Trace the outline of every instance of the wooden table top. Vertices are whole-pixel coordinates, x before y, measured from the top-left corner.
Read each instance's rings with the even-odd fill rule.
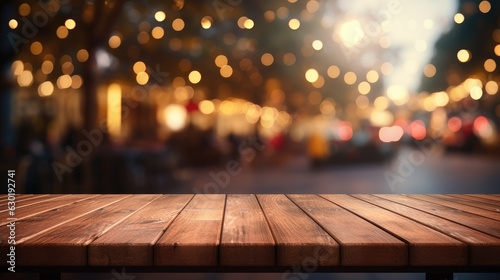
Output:
[[[17,195],[15,216],[16,262],[18,266],[77,266],[93,267],[112,266],[164,267],[278,267],[313,264],[322,267],[415,267],[422,266],[465,267],[500,266],[500,195],[400,195],[290,194],[254,195],[250,194],[208,195],[175,194],[155,195],[91,195]],[[10,246],[4,237],[9,236],[7,202],[7,195],[0,195],[1,248],[4,253]],[[6,263],[6,254],[2,253],[2,264]]]

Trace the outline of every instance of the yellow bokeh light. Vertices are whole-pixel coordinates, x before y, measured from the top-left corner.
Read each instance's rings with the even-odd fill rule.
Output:
[[[12,64],[11,68],[14,75],[18,76],[19,75],[23,72],[24,68],[24,63],[20,60],[15,60]]]
[[[408,90],[405,86],[401,85],[392,85],[388,87],[387,92],[387,97],[393,101],[395,105],[402,105],[407,103],[409,99],[409,95]]]
[[[32,43],[30,47],[30,50],[33,55],[37,55],[41,54],[43,50],[43,46],[42,45],[39,41],[36,41]]]
[[[122,90],[120,85],[116,83],[113,83],[108,86],[107,95],[107,108],[106,112],[107,116],[107,127],[110,134],[114,136],[119,136],[121,131],[122,114],[121,113],[122,94]]]
[[[136,76],[136,80],[139,85],[145,85],[149,80],[149,75],[145,72],[138,72]]]
[[[52,62],[48,60],[47,60],[42,63],[41,68],[42,73],[46,74],[50,74],[53,70],[54,66]]]
[[[39,96],[44,97],[52,95],[52,94],[54,91],[54,85],[49,81],[44,81],[46,82],[41,83],[38,88],[38,92]]]
[[[165,12],[161,11],[157,11],[154,16],[156,20],[156,21],[161,22],[165,20],[166,19],[166,15]]]
[[[486,92],[490,95],[495,95],[498,91],[498,83],[495,81],[488,81],[485,86],[485,88]]]
[[[228,60],[226,56],[221,54],[222,55],[218,55],[215,59],[215,63],[219,68],[224,66],[228,64]]]
[[[200,72],[196,70],[192,70],[194,71],[191,71],[188,77],[189,81],[194,84],[195,84],[199,83],[202,77]]]
[[[213,102],[209,100],[204,100],[199,103],[199,108],[200,112],[207,115],[213,113],[215,108],[215,106]]]
[[[300,26],[300,21],[297,19],[294,18],[289,20],[288,24],[290,28],[290,29],[295,30],[297,30]]]
[[[323,42],[320,40],[314,40],[312,43],[312,47],[316,50],[318,51],[322,49],[323,47]]]
[[[436,73],[436,67],[432,64],[427,64],[424,68],[424,74],[425,76],[430,78],[434,76]]]
[[[368,82],[373,83],[377,82],[379,80],[379,76],[378,72],[374,70],[370,70],[366,75],[366,78]]]
[[[164,29],[162,27],[158,26],[157,26],[153,28],[151,32],[153,38],[157,39],[161,39],[164,35]]]
[[[478,86],[473,86],[470,91],[470,95],[472,99],[477,100],[478,100],[482,97],[483,93],[482,88]]]
[[[17,20],[13,19],[11,19],[8,24],[11,29],[16,29],[18,25],[18,24]]]
[[[463,63],[468,62],[471,58],[471,54],[468,50],[464,49],[462,49],[457,52],[457,57],[459,61]]]
[[[368,94],[370,92],[371,88],[370,84],[368,82],[364,81],[362,82],[358,85],[358,89],[359,93],[363,94],[364,95]]]
[[[269,23],[275,20],[276,15],[273,11],[269,10],[265,12],[264,13],[264,19]]]
[[[56,31],[56,36],[57,34],[58,38],[63,39],[67,37],[69,33],[68,28],[67,30],[66,26],[60,26]]]
[[[393,66],[390,62],[386,62],[382,64],[380,70],[381,68],[381,73],[384,75],[388,76],[392,74],[393,72]]]
[[[494,51],[497,56],[500,56],[500,44],[499,44],[495,46]]]
[[[57,84],[58,88],[62,89],[66,89],[70,87],[72,83],[72,81],[71,76],[67,75],[61,75],[57,80]]]
[[[390,104],[389,99],[384,96],[378,96],[374,101],[374,105],[375,109],[382,111],[387,109],[388,108]]]
[[[354,46],[360,42],[364,37],[364,33],[361,25],[359,21],[355,20],[351,20],[351,21],[345,23],[341,25],[339,33],[340,37],[340,38],[345,46],[350,47]]]
[[[146,67],[145,63],[141,61],[138,61],[134,63],[133,68],[134,73],[139,74],[140,72],[144,72],[146,71]]]
[[[491,5],[489,1],[484,0],[480,2],[479,6],[479,10],[483,13],[488,13],[491,9]]]
[[[316,88],[318,88],[318,89],[323,87],[325,82],[324,78],[322,77],[324,76],[319,75],[317,80],[311,84]]]
[[[439,107],[443,107],[447,105],[449,101],[449,97],[447,93],[443,91],[439,91],[441,92],[436,92],[431,95],[431,99],[432,98],[435,105],[435,106]]]
[[[243,26],[247,29],[252,29],[254,26],[254,21],[252,19],[248,19],[248,18],[244,21]]]
[[[460,24],[464,22],[465,18],[463,14],[461,13],[457,13],[456,15],[455,13],[454,19],[455,23]]]
[[[273,58],[272,54],[268,53],[264,53],[261,57],[261,62],[264,66],[268,66],[272,65],[274,61],[274,56]]]
[[[172,23],[172,28],[176,31],[180,31],[184,29],[185,25],[184,21],[180,18],[175,19]]]
[[[488,72],[494,72],[496,68],[496,64],[495,60],[491,59],[487,59],[484,63],[484,69]]]
[[[331,65],[327,70],[327,74],[329,77],[333,79],[338,77],[340,75],[340,71],[339,67],[335,65]]]
[[[319,8],[319,3],[315,0],[311,0],[306,4],[306,8],[308,12],[313,13],[317,12]]]
[[[67,29],[71,30],[75,28],[76,26],[76,22],[72,19],[68,19],[65,21],[65,25]]]
[[[18,84],[22,87],[26,87],[30,86],[33,82],[33,76],[31,71],[25,70],[18,75],[17,80]]]
[[[305,77],[308,82],[313,83],[317,81],[319,77],[319,74],[317,70],[312,68],[310,69],[308,69],[305,74]]]
[[[62,64],[62,71],[64,74],[68,74],[68,75],[72,74],[74,70],[74,66],[72,62],[71,61],[67,61]]]
[[[206,16],[202,18],[201,23],[202,28],[207,29],[209,29],[212,25],[213,21],[212,17],[208,16]]]
[[[188,119],[188,114],[186,109],[185,106],[184,106],[177,104],[169,104],[164,110],[164,115],[165,123],[170,130],[174,131],[178,131],[185,127],[187,123]]]
[[[225,78],[229,78],[233,73],[233,71],[232,67],[228,65],[225,65],[220,68],[220,75]]]
[[[330,99],[326,99],[320,103],[320,112],[325,115],[335,114],[335,102]]]
[[[388,126],[392,124],[394,120],[394,117],[392,113],[388,111],[384,110],[373,110],[370,115],[369,119],[373,126],[379,127]]]
[[[77,89],[81,87],[83,83],[83,80],[81,76],[77,75],[73,75],[72,78],[71,76],[72,80],[71,86],[73,89]]]
[[[354,72],[350,71],[348,72],[344,75],[344,82],[349,85],[353,85],[356,82],[357,78],[356,74]]]
[[[278,18],[283,20],[287,18],[289,15],[289,11],[287,7],[283,6],[279,8],[278,8],[276,12],[276,14]]]
[[[118,35],[114,35],[109,38],[108,43],[110,47],[111,48],[115,49],[119,47],[121,44],[121,39]]]
[[[79,62],[83,62],[87,61],[87,60],[89,56],[88,51],[85,49],[80,49],[77,53],[76,55]]]
[[[24,3],[20,5],[18,10],[20,15],[23,16],[28,16],[30,14],[31,10],[31,8],[29,4],[25,3]]]

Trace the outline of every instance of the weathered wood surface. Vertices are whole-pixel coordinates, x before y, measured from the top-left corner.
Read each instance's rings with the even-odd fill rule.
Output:
[[[11,217],[5,209],[0,209],[0,236],[9,236],[9,218],[16,218],[16,261],[19,266],[65,266],[88,267],[118,266],[157,267],[277,267],[309,265],[323,267],[500,267],[500,244],[499,195],[385,195],[285,194],[263,195],[214,195],[166,194],[162,195],[20,195],[15,215]],[[10,245],[5,237],[0,242],[1,251],[6,252]],[[7,257],[4,253],[0,259],[5,265]],[[4,208],[7,196],[3,195]]]

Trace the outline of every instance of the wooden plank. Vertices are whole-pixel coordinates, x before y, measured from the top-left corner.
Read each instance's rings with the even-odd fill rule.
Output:
[[[496,196],[497,195],[480,194],[467,194],[468,196],[472,196],[476,197],[483,198],[490,200],[497,201],[495,202],[500,202],[500,197]]]
[[[413,221],[407,218],[348,195],[320,195],[380,227],[394,235],[406,241],[409,245],[409,266],[440,266],[447,265],[451,266],[464,265],[468,264],[468,250],[467,245],[459,241],[421,224]]]
[[[411,219],[459,240],[469,245],[469,265],[500,265],[500,239],[491,236],[456,223],[410,207],[391,201],[381,198],[375,195],[352,195],[358,198],[393,212]]]
[[[155,245],[155,264],[161,266],[213,266],[218,264],[218,248],[220,241],[225,202],[225,195],[215,195],[196,195],[170,225]]]
[[[490,219],[457,209],[413,198],[407,195],[376,195],[388,200],[394,201],[419,210],[432,214],[469,227],[476,230],[489,234],[498,238],[500,238],[500,224],[498,221]]]
[[[159,195],[134,195],[105,207],[100,208],[84,216],[62,224],[48,231],[43,234],[29,239],[22,243],[17,245],[16,250],[17,264],[25,266],[83,266],[87,265],[87,245],[101,235],[131,215],[135,212],[159,197]]]
[[[469,194],[462,194],[458,195],[454,194],[448,194],[451,196],[457,197],[461,197],[461,198],[475,201],[487,203],[493,205],[497,206],[495,207],[500,207],[500,201],[479,197],[474,196]]]
[[[499,206],[482,201],[476,201],[468,198],[470,198],[463,195],[433,195],[433,197],[454,202],[461,204],[463,204],[474,207],[495,212],[500,213],[500,206]]]
[[[36,204],[29,207],[16,208],[15,214],[15,218],[18,220],[45,212],[55,208],[57,208],[77,202],[83,200],[90,199],[99,195],[69,195],[67,196],[61,196],[54,199],[47,200]],[[0,225],[8,224],[7,218],[10,217],[8,212],[2,212],[0,215]]]
[[[500,213],[496,213],[494,212],[463,204],[442,199],[440,199],[438,195],[408,195],[409,197],[422,200],[451,208],[460,210],[466,212],[471,213],[491,219],[496,219],[494,220],[500,221]]]
[[[307,194],[305,195],[287,195],[293,201],[317,223],[331,235],[340,245],[340,264],[343,266],[397,266],[408,265],[408,248],[405,243],[376,226],[323,198],[316,195]]]
[[[277,250],[277,266],[287,266],[302,265],[307,262],[311,265],[326,266],[330,266],[339,265],[339,246],[337,242],[297,206],[284,195],[257,195],[258,200],[263,210],[276,242]]]
[[[23,207],[30,206],[47,200],[54,199],[61,196],[65,196],[63,195],[37,195],[29,199],[23,200],[25,199],[19,200],[21,201],[16,201],[16,209]],[[5,205],[5,208],[0,208],[0,213],[8,211],[8,210]]]
[[[32,199],[35,197],[37,197],[32,194],[15,194],[15,200],[16,202],[23,201],[27,200]],[[0,203],[0,209],[7,205],[8,200],[8,196],[5,194],[1,196]]]
[[[222,235],[220,247],[220,265],[225,266],[272,266],[276,264],[275,243],[271,232],[261,208],[255,196],[251,194],[245,195],[232,194],[227,196]]]
[[[89,244],[88,249],[88,259],[89,265],[96,266],[153,266],[153,246],[166,229],[178,214],[186,205],[194,195],[182,194],[178,195],[164,195],[146,206]]]
[[[80,201],[70,205],[55,209],[33,216],[24,219],[16,222],[16,243],[17,245],[21,244],[27,240],[36,236],[41,235],[48,231],[53,229],[62,224],[71,221],[89,213],[128,197],[130,195],[100,195],[98,199],[94,199],[90,201]],[[0,239],[0,249],[6,252],[9,245],[6,239]],[[8,236],[9,230],[5,225],[0,228],[0,236]],[[0,255],[0,261],[6,262],[6,255]]]

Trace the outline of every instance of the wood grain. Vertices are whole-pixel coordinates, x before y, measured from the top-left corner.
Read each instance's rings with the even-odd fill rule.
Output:
[[[459,197],[463,199],[471,200],[476,201],[487,203],[493,205],[497,206],[495,207],[500,207],[500,201],[498,201],[481,197],[479,197],[467,194],[460,195],[452,194],[448,194],[455,197]]]
[[[375,224],[379,227],[404,240],[409,244],[409,264],[415,266],[463,265],[468,264],[468,251],[467,245],[459,241],[414,221],[407,218],[348,195],[320,195],[361,217]]]
[[[328,266],[339,265],[339,246],[337,242],[308,216],[298,207],[284,195],[256,195],[267,219],[276,242],[277,246],[277,265],[283,266],[304,265],[304,263],[311,262],[318,266]]]
[[[53,199],[46,200],[36,204],[29,207],[22,207],[18,209],[16,206],[15,217],[19,220],[45,212],[50,210],[81,201],[97,197],[99,195],[69,195],[67,196],[63,196],[57,197]],[[4,225],[8,223],[7,219],[9,216],[9,212],[2,212],[0,215],[0,225]]]
[[[490,200],[497,201],[495,202],[500,202],[500,196],[494,195],[478,194],[467,194],[467,196],[472,196],[476,197],[483,198]]]
[[[411,219],[468,244],[469,248],[469,264],[474,265],[500,265],[500,239],[491,236],[462,225],[401,204],[381,198],[375,195],[352,195],[358,198],[388,210]]]
[[[461,204],[463,204],[486,210],[492,211],[498,213],[500,213],[500,206],[486,202],[482,201],[476,201],[464,196],[450,195],[433,195],[433,197]]]
[[[237,195],[229,194],[227,197],[220,250],[220,265],[227,266],[271,266],[276,265],[275,244],[273,237],[261,208],[255,196],[250,194],[246,195]]]
[[[220,242],[221,232],[225,202],[225,195],[196,195],[170,225],[157,242],[154,249],[155,259],[155,265],[162,266],[212,266],[218,264],[218,247]]]
[[[340,245],[341,258],[339,263],[343,266],[397,266],[408,265],[408,248],[405,243],[385,231],[361,218],[321,197],[314,195],[307,194],[305,195],[287,195],[293,201],[306,213],[333,237]]]
[[[462,211],[471,213],[499,221],[500,221],[500,213],[478,208],[479,207],[470,206],[464,203],[455,201],[446,200],[442,198],[438,195],[407,195],[410,197],[422,200],[455,209],[458,209]]]
[[[186,194],[184,195],[164,195],[146,206],[90,243],[88,247],[89,258],[89,265],[98,266],[107,266],[111,265],[124,266],[153,266],[153,246],[169,225],[190,200],[194,196]]]
[[[16,209],[18,209],[20,208],[34,205],[38,203],[50,200],[55,199],[62,196],[67,196],[65,195],[42,195],[38,196],[38,195],[30,199],[18,201],[16,201]],[[0,209],[0,213],[2,213],[8,211],[8,209]]]
[[[471,228],[491,235],[500,238],[500,224],[498,221],[490,219],[457,209],[413,198],[408,195],[377,195],[380,197],[403,204],[410,207],[435,215],[466,226]]]
[[[129,216],[146,205],[159,197],[159,195],[135,195],[126,198],[118,202],[98,209],[84,216],[62,224],[55,228],[35,237],[29,239],[17,246],[17,253],[18,265],[31,266],[48,266],[56,264],[60,266],[87,266],[87,245],[98,237]]]

